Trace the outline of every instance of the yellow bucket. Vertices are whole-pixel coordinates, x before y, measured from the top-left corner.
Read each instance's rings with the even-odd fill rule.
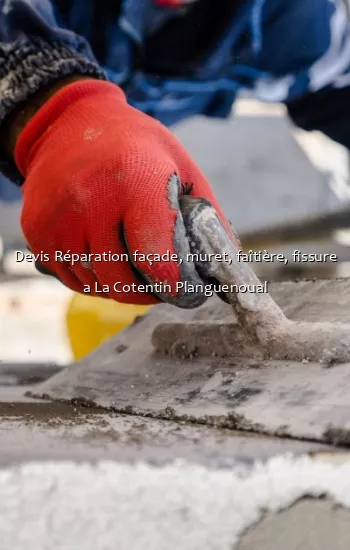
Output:
[[[68,336],[74,359],[79,360],[91,352],[97,347],[128,326],[139,316],[143,315],[153,306],[144,306],[120,303],[103,298],[79,294],[74,294],[69,303],[66,317]]]

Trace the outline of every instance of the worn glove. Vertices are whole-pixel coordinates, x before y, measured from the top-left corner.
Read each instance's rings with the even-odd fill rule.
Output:
[[[204,301],[202,292],[193,290],[188,286],[202,284],[193,262],[168,260],[171,255],[184,259],[190,251],[178,203],[178,197],[185,193],[208,199],[216,209],[226,228],[230,228],[219,207],[208,182],[179,141],[159,122],[128,105],[121,89],[112,83],[87,79],[64,86],[37,111],[21,132],[15,148],[15,161],[25,180],[22,189],[23,195],[22,228],[30,249],[45,270],[54,274],[67,286],[75,291],[101,295],[126,303],[151,304],[164,300],[182,307],[195,307]],[[162,261],[148,262],[145,258],[152,259],[164,254],[168,257]],[[180,282],[188,284],[181,288]]]

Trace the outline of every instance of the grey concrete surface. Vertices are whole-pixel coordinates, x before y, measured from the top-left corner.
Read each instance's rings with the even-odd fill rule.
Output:
[[[126,414],[121,415],[95,408],[27,397],[28,390],[33,391],[33,386],[0,386],[0,548],[4,550],[125,550],[189,550],[265,550],[256,545],[256,539],[270,550],[279,550],[277,543],[284,539],[285,550],[297,550],[300,541],[304,541],[303,550],[314,550],[307,541],[330,540],[329,528],[335,532],[335,550],[347,550],[346,507],[350,507],[350,455],[345,450],[335,453],[334,448],[324,445],[262,436],[193,423],[190,419],[179,421],[168,419],[159,420]],[[345,508],[340,512],[317,507],[317,500],[311,502],[300,512],[298,501],[305,496],[317,498],[327,495],[331,505]],[[30,370],[37,375],[37,366],[29,366],[24,378],[31,379]],[[317,531],[318,538],[310,537],[310,525]],[[18,375],[26,371],[22,365]]]
[[[30,387],[17,386],[9,387],[0,388],[0,464],[11,464],[31,460],[53,460],[73,459],[79,461],[109,459],[132,462],[142,460],[157,464],[167,463],[179,459],[216,468],[230,465],[237,460],[248,462],[267,459],[278,454],[292,453],[296,455],[309,452],[331,452],[332,446],[261,436],[180,421],[150,419],[131,415],[121,415],[96,409],[29,398],[23,396]]]
[[[259,518],[260,501],[255,499],[245,502],[244,495],[261,492],[261,481],[272,472],[278,477],[280,466],[271,469],[270,460],[279,455],[286,456],[286,466],[291,467],[292,460],[303,459],[306,453],[324,460],[332,456],[333,449],[324,445],[257,436],[184,422],[150,419],[129,415],[119,415],[101,410],[35,399],[24,396],[30,386],[3,386],[0,390],[0,546],[2,550],[97,550],[176,550],[179,544],[186,550],[232,550],[242,531]],[[304,474],[294,467],[294,473],[300,476],[299,484],[295,481],[296,492],[287,484],[284,495],[277,497],[278,505],[286,506],[306,490],[303,484]],[[266,469],[266,474],[255,470],[257,492],[242,484],[244,477],[260,466]],[[345,451],[337,455],[343,458],[338,467],[348,463],[349,455]],[[315,480],[307,490],[317,493]]]
[[[348,550],[350,546],[350,512],[328,500],[303,499],[289,509],[278,514],[270,514],[247,533],[243,535],[237,546],[237,550],[294,550]]]
[[[349,445],[350,409],[349,405],[350,363],[334,364],[326,359],[318,363],[309,361],[307,354],[301,362],[285,361],[266,361],[235,355],[235,341],[228,325],[235,322],[231,307],[214,299],[200,308],[188,311],[163,304],[154,308],[143,318],[117,335],[80,362],[76,363],[34,388],[34,396],[47,395],[56,400],[80,399],[109,409],[160,418],[191,419],[199,423],[274,435]],[[277,283],[270,286],[269,291],[288,318],[297,321],[317,322],[321,321],[350,323],[350,279],[331,281],[310,281]],[[217,321],[212,331],[206,330],[200,343],[200,333],[192,348],[178,333],[174,332],[173,352],[166,355],[152,346],[152,335],[156,326],[164,322],[190,322]],[[225,346],[227,356],[219,356],[214,352],[218,341]],[[191,335],[190,329],[184,333]]]

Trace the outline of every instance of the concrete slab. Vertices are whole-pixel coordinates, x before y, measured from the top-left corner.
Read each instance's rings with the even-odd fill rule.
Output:
[[[347,504],[338,489],[340,475],[346,492],[350,478],[350,461],[348,452],[334,454],[332,448],[324,445],[238,433],[234,431],[170,420],[148,419],[69,404],[28,398],[23,394],[30,388],[21,386],[0,387],[0,537],[2,550],[35,550],[42,547],[48,550],[104,549],[139,550],[175,550],[180,543],[185,550],[232,550],[240,540],[241,535],[260,519],[262,509],[268,509],[272,518],[277,509],[288,507],[304,494],[318,496],[319,487],[340,504]],[[291,482],[281,483],[280,475]]]
[[[301,541],[308,550],[321,539],[325,542],[334,541],[330,547],[340,550],[347,548],[350,483],[350,455],[345,451],[334,453],[334,448],[324,445],[238,432],[213,426],[198,425],[190,420],[152,419],[89,407],[26,397],[26,392],[34,387],[18,385],[0,388],[0,537],[2,550],[70,550],[83,549],[128,550],[176,550],[180,545],[185,550],[255,550],[257,540],[272,550],[277,549],[283,532],[286,550],[296,550]],[[19,375],[31,369],[36,372],[37,365],[19,368]],[[308,497],[307,505],[300,509],[300,499]]]
[[[0,465],[4,465],[37,460],[62,460],[91,461],[107,459],[131,462],[141,460],[155,464],[164,464],[179,459],[216,468],[228,467],[238,460],[247,463],[259,460],[264,461],[273,456],[289,453],[296,455],[308,453],[328,453],[334,450],[331,446],[327,445],[267,437],[181,421],[166,419],[160,420],[125,414],[119,414],[96,407],[87,407],[77,404],[70,404],[28,397],[27,390],[35,391],[33,386],[0,386]]]
[[[330,501],[322,500],[303,499],[289,509],[278,514],[270,514],[266,517],[256,526],[243,536],[237,546],[237,550],[281,550],[298,550],[302,549],[309,550],[347,550],[350,546],[350,531],[349,527],[350,517],[350,512]]]
[[[5,466],[36,460],[44,461],[53,460],[57,461],[72,460],[79,462],[102,460],[115,460],[121,462],[134,463],[141,460],[156,465],[172,463],[176,460],[184,460],[189,463],[200,464],[216,469],[230,467],[238,461],[248,464],[258,460],[264,461],[274,456],[288,453],[298,456],[307,453],[332,452],[331,446],[289,440],[256,436],[213,427],[199,426],[191,423],[151,419],[127,415],[119,415],[98,410],[47,402],[28,401],[21,403],[15,402],[13,392],[12,399],[0,404],[0,436],[1,440],[0,465]]]
[[[300,540],[307,541],[307,529],[311,524],[322,535],[324,528],[333,529],[336,550],[343,550],[346,507],[350,507],[350,457],[348,452],[334,453],[334,449],[323,445],[247,434],[183,421],[161,420],[125,415],[69,404],[28,398],[24,394],[30,387],[0,387],[0,537],[2,550],[70,550],[83,549],[128,550],[176,550],[180,543],[184,550],[241,550],[238,544],[254,544],[257,537],[273,549],[278,539],[276,533],[280,518],[288,536],[286,550],[295,550]],[[317,499],[300,512],[298,501],[305,496],[317,498],[326,494],[331,509],[322,507],[320,513],[315,512]],[[288,530],[283,516],[279,512],[285,509],[287,517],[292,516],[294,531]],[[330,534],[325,532],[324,541],[330,540]],[[266,526],[264,518],[266,513],[270,521]],[[336,515],[333,511],[334,504],[338,506]]]
[[[183,311],[166,305],[156,306],[149,314],[102,346],[89,356],[36,387],[34,394],[61,400],[74,400],[97,405],[113,410],[160,418],[190,419],[194,422],[240,430],[349,445],[350,413],[349,397],[350,377],[350,364],[336,365],[312,363],[306,359],[301,363],[277,361],[258,361],[235,357],[234,342],[227,341],[228,357],[181,357],[182,341],[174,334],[174,353],[172,357],[156,353],[150,341],[155,326],[165,321],[223,320],[228,319],[232,322],[232,309],[228,306],[215,300],[194,311]],[[350,318],[350,279],[342,280],[275,284],[270,287],[271,294],[290,319],[310,321],[348,322]]]

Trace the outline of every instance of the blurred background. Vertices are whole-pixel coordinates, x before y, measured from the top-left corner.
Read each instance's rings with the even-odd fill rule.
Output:
[[[284,107],[279,105],[263,105],[243,95],[236,103],[229,121],[214,121],[196,117],[173,129],[201,167],[213,185],[225,212],[241,238],[244,250],[266,250],[270,252],[282,252],[290,259],[287,267],[280,263],[256,264],[253,267],[261,278],[268,280],[279,280],[316,277],[321,278],[343,277],[350,273],[350,232],[348,226],[350,207],[349,156],[347,150],[318,133],[307,133],[295,129],[286,117]],[[16,251],[25,249],[26,245],[20,227],[21,191],[2,177],[0,184],[0,360],[5,363],[21,362],[66,364],[83,356],[123,327],[144,311],[86,296],[76,296],[56,281],[37,273],[32,263],[16,261]],[[310,253],[336,253],[338,263],[293,263],[292,252],[296,249]]]

